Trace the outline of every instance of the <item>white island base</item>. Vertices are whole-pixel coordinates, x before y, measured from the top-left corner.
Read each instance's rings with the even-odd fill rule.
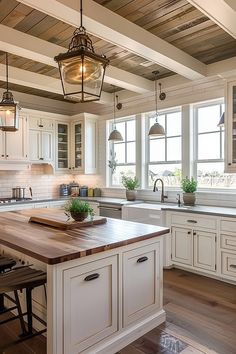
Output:
[[[48,325],[47,336],[47,354],[96,354],[112,354],[116,352],[165,321],[165,315],[162,298],[163,290],[162,235],[153,238],[81,258],[53,265],[47,265],[48,281],[47,320]]]

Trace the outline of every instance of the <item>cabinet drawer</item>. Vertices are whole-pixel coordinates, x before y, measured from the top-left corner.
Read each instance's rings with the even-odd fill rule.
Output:
[[[221,248],[229,249],[230,250],[235,250],[236,252],[236,236],[233,236],[225,234],[221,234]]]
[[[221,231],[225,231],[234,232],[236,235],[236,221],[232,220],[221,220],[220,225],[220,227]]]
[[[177,224],[178,225],[184,225],[190,227],[195,227],[199,228],[200,226],[201,228],[214,229],[215,231],[217,224],[217,220],[213,218],[209,217],[202,217],[195,214],[191,214],[177,213],[171,215],[171,224],[173,225]]]
[[[236,254],[232,254],[224,252],[223,251],[221,256],[222,264],[222,274],[225,275],[235,278],[236,278]]]
[[[117,256],[113,256],[69,269],[64,271],[64,353],[76,354],[81,352],[88,347],[96,344],[96,343],[117,331]]]
[[[123,325],[124,327],[144,317],[159,308],[162,301],[158,296],[162,274],[159,263],[160,261],[160,242],[143,247],[124,253],[123,258]]]

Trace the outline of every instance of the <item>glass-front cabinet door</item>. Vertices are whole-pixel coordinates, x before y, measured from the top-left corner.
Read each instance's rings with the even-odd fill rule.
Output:
[[[72,168],[76,169],[80,169],[79,170],[83,168],[83,123],[81,122],[75,122],[77,123],[73,123],[72,128],[73,139],[72,143],[73,155],[73,159]]]
[[[69,126],[68,124],[58,123],[57,126],[57,169],[67,169],[70,167],[69,164]]]
[[[225,131],[226,135],[225,142],[225,148],[226,152],[225,159],[225,172],[232,173],[232,172],[236,172],[236,82],[229,82],[227,85],[226,101],[225,118]]]

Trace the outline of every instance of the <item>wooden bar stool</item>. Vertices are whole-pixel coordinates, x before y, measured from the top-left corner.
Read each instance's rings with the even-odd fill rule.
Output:
[[[14,259],[10,258],[0,255],[0,273],[4,273],[3,272],[13,269],[11,268],[16,265],[16,261]],[[0,294],[0,313],[4,311],[5,310],[4,303],[4,298],[3,294]]]
[[[4,313],[17,309],[18,315],[0,321],[0,325],[4,324],[15,319],[19,319],[21,327],[22,333],[17,341],[14,341],[10,346],[18,343],[24,340],[43,333],[46,332],[46,322],[33,313],[32,308],[32,290],[37,287],[41,286],[45,286],[47,278],[46,277],[46,273],[43,271],[34,269],[28,266],[22,266],[0,274],[0,294],[2,294],[8,299],[16,305],[1,312]],[[25,289],[26,293],[26,304],[27,310],[23,314],[21,307],[18,295],[18,291],[21,291]],[[33,333],[33,317],[35,318],[45,326],[45,329]],[[24,320],[24,316],[27,316],[27,330],[26,328]],[[8,292],[13,292],[15,298],[9,296]],[[6,348],[0,348],[1,349],[7,349]]]

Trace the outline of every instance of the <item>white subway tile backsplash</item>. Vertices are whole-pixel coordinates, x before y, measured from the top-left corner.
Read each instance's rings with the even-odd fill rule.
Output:
[[[55,198],[59,196],[59,185],[64,183],[67,184],[73,181],[77,182],[81,185],[87,185],[90,187],[99,187],[103,184],[100,175],[73,175],[66,173],[58,172],[54,174],[45,174],[45,171],[43,165],[32,165],[31,170],[29,171],[0,171],[0,197],[11,197],[12,193],[12,188],[18,186],[26,188],[26,197],[29,197],[30,195],[28,188],[31,187],[33,191],[33,198]]]

